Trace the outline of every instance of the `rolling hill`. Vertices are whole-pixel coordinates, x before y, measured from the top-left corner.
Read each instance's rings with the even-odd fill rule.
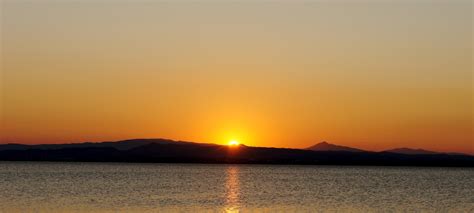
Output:
[[[453,166],[474,167],[474,156],[466,155],[454,155],[441,153],[433,154],[405,154],[389,152],[369,152],[353,148],[322,143],[312,147],[316,149],[300,149],[253,147],[242,145],[233,147],[221,145],[168,140],[164,139],[135,139],[115,142],[41,145],[30,145],[8,144],[0,145],[0,160],[5,161],[57,161],[80,162],[132,162],[177,163],[228,163],[251,164],[300,164],[323,165],[366,165],[389,166]]]

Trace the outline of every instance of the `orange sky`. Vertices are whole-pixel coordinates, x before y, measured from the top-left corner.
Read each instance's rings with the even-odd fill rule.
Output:
[[[222,144],[234,138],[247,145],[303,148],[324,140],[338,144],[373,150],[407,147],[474,153],[473,108],[472,1],[333,1],[177,1],[117,1],[95,0],[73,1],[29,1],[7,0],[1,3],[1,106],[0,143],[53,143],[116,140],[134,138],[165,138]]]

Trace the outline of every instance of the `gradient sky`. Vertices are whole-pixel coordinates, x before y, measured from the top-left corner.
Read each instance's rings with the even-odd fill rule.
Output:
[[[113,140],[136,138],[165,138],[222,144],[233,138],[247,145],[303,148],[324,140],[338,144],[373,150],[380,150],[397,147],[409,147],[474,153],[473,94],[473,3],[469,0],[434,1],[430,0],[386,0],[264,1],[260,0],[222,1],[186,1],[43,0],[39,1],[3,0],[1,4],[1,108],[0,143],[52,143]]]

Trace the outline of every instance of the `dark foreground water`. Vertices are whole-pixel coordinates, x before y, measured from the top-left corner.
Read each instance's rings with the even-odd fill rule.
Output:
[[[428,168],[301,166],[244,165],[159,164],[80,163],[0,162],[0,212],[88,212],[92,211],[109,212],[175,211],[184,212],[198,211],[215,212],[277,212],[352,211],[429,211],[474,212],[474,169],[464,168]]]

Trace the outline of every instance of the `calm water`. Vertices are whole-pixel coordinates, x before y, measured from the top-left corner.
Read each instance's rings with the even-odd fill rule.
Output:
[[[213,165],[179,164],[130,164],[108,163],[47,163],[25,162],[0,162],[0,212],[25,211],[45,212],[58,211],[104,211],[108,212],[123,211],[180,211],[187,212],[192,210],[218,212],[242,212],[255,211],[259,212],[290,211],[300,212],[320,210],[347,211],[431,211],[474,212],[474,169],[460,168],[337,167],[321,166],[281,166],[259,165]]]

